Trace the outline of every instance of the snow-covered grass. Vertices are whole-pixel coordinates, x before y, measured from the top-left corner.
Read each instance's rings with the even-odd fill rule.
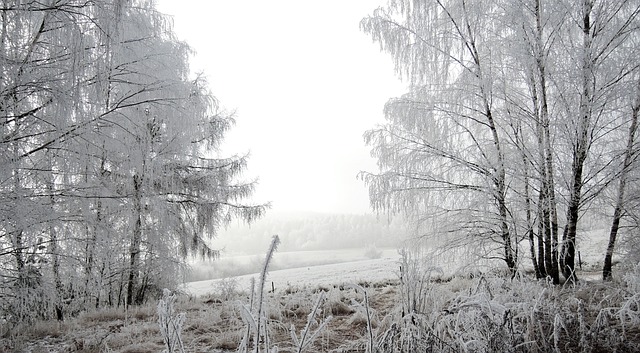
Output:
[[[371,347],[377,352],[412,352],[419,351],[442,352],[565,352],[634,351],[640,344],[640,295],[637,284],[640,274],[639,267],[625,275],[625,281],[607,284],[582,282],[576,286],[559,286],[525,277],[513,279],[493,275],[438,277],[413,276],[403,272],[403,280],[376,282],[367,277],[359,286],[341,285],[329,286],[308,282],[306,286],[276,288],[275,293],[267,293],[264,300],[270,347],[281,352],[297,352],[303,345],[307,352],[337,352],[354,351],[363,352]],[[116,309],[87,313],[64,323],[42,322],[14,333],[16,345],[6,338],[0,341],[0,352],[80,352],[149,353],[161,351],[164,346],[154,302],[130,310]],[[184,295],[176,301],[176,313],[185,312],[182,336],[186,352],[236,352],[247,329],[239,308],[250,301],[248,295],[237,292],[227,299],[215,294],[206,294],[198,297]],[[366,273],[366,264],[373,269],[375,260],[350,263],[364,265],[358,269]],[[312,333],[313,341],[306,345],[301,339],[303,332]],[[422,300],[418,306],[403,298]],[[379,259],[380,264],[389,263],[390,259]],[[335,283],[341,282],[345,277],[339,277]]]

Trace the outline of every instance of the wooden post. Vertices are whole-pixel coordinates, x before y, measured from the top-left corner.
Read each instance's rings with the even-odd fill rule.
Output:
[[[578,259],[580,270],[582,270],[582,264],[580,251],[578,251]]]

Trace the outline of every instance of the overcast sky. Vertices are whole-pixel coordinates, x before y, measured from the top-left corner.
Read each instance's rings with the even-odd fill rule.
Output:
[[[319,1],[283,0],[266,1],[252,0],[158,0],[159,10],[173,16],[176,34],[197,52],[192,61],[192,69],[207,76],[213,93],[227,110],[236,110],[237,125],[228,136],[223,150],[227,154],[250,152],[249,169],[245,179],[259,178],[259,186],[252,203],[271,201],[274,211],[310,211],[336,213],[364,213],[369,211],[368,190],[356,176],[360,170],[376,170],[375,163],[363,141],[363,132],[383,121],[382,109],[387,99],[402,94],[404,85],[396,78],[390,57],[378,51],[380,46],[359,30],[359,21],[384,2],[376,0],[331,0]]]

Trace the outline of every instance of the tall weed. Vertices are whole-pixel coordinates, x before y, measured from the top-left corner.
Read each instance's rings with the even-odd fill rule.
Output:
[[[182,330],[186,317],[184,313],[176,313],[175,308],[176,295],[171,293],[168,289],[164,289],[163,294],[163,298],[159,301],[157,309],[158,315],[158,322],[165,346],[166,347],[165,352],[168,353],[185,352],[182,337]]]
[[[252,282],[251,300],[248,306],[241,303],[241,315],[247,326],[246,333],[242,340],[238,349],[239,352],[249,352],[249,343],[253,332],[253,348],[256,353],[260,352],[261,342],[265,352],[271,351],[269,339],[268,322],[268,318],[265,314],[265,289],[266,279],[268,272],[269,265],[280,243],[279,235],[274,235],[270,246],[267,252],[263,266],[260,275],[260,279],[257,288],[257,300],[254,304],[254,282]]]

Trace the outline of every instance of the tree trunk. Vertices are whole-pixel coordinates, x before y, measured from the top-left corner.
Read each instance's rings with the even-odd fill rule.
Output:
[[[554,283],[559,284],[558,253],[558,224],[557,209],[555,193],[555,186],[553,162],[553,150],[551,145],[550,126],[550,121],[548,113],[548,106],[546,94],[546,80],[544,67],[541,67],[542,97],[542,110],[543,128],[545,148],[544,147],[545,155],[545,167],[545,175],[546,179],[545,192],[545,208],[548,214],[544,217],[547,229],[546,239],[550,244],[550,262],[547,267],[547,274],[551,276]]]
[[[608,281],[612,280],[612,258],[620,222],[623,215],[624,200],[627,177],[632,162],[634,151],[635,136],[637,129],[638,114],[640,110],[640,94],[637,98],[632,110],[632,116],[631,125],[629,130],[627,143],[624,160],[623,168],[621,172],[617,198],[613,216],[612,225],[610,230],[609,239],[604,261],[603,270],[603,280]]]
[[[60,275],[60,260],[58,248],[58,240],[56,227],[53,221],[49,221],[49,233],[51,245],[50,246],[50,252],[52,259],[52,269],[54,280],[54,286],[55,290],[54,297],[54,307],[57,320],[62,321],[64,320],[64,316],[62,304],[62,297],[63,287]],[[51,212],[51,214],[55,214],[55,205],[53,176],[50,176],[51,180],[47,184],[47,188],[49,193]],[[49,158],[50,166],[52,172],[53,167],[51,163],[52,158]]]
[[[495,192],[495,198],[497,203],[500,220],[500,228],[504,251],[504,259],[512,275],[515,275],[517,259],[514,255],[511,239],[511,235],[508,224],[508,210],[505,199],[506,193],[506,174],[504,166],[504,161],[497,129],[494,122],[491,109],[486,101],[485,102],[486,114],[493,137],[494,144],[498,158],[496,171],[495,182],[496,189]]]
[[[554,283],[559,283],[559,275],[557,263],[557,238],[558,232],[553,161],[553,150],[551,145],[550,122],[548,109],[546,60],[548,55],[546,47],[547,43],[543,40],[545,27],[543,25],[542,2],[538,0],[533,0],[535,27],[531,29],[532,36],[524,35],[524,40],[528,42],[535,63],[530,72],[530,81],[533,110],[536,119],[535,124],[538,149],[539,192],[537,212],[538,264],[540,277],[550,276]]]
[[[589,147],[590,141],[589,132],[591,120],[591,103],[593,99],[593,63],[591,57],[591,22],[592,0],[583,0],[582,8],[583,12],[582,33],[583,44],[582,51],[582,90],[580,99],[579,118],[573,154],[572,173],[569,205],[567,211],[567,223],[563,237],[563,249],[561,257],[562,272],[566,279],[572,282],[577,282],[575,271],[575,252],[577,227],[583,182],[583,170]]]
[[[555,186],[552,162],[552,155],[549,140],[549,130],[548,123],[546,128],[547,154],[547,176],[548,180],[547,184],[548,192],[548,201],[547,199],[549,213],[547,226],[549,231],[551,244],[550,248],[551,254],[551,259],[550,268],[546,270],[551,276],[555,284],[559,283],[558,252],[558,230],[557,209],[555,193]]]
[[[517,256],[514,252],[508,218],[509,213],[506,201],[507,190],[506,185],[506,175],[504,157],[498,131],[497,125],[494,119],[491,103],[491,92],[487,92],[487,86],[485,80],[491,80],[490,76],[485,76],[480,56],[474,34],[469,19],[465,2],[462,2],[462,10],[464,14],[464,31],[460,26],[458,29],[463,41],[473,60],[475,70],[471,70],[478,80],[480,95],[482,98],[484,119],[486,119],[486,125],[490,130],[496,159],[495,163],[492,167],[494,174],[492,180],[494,186],[493,195],[497,208],[499,219],[500,235],[504,252],[503,256],[509,270],[513,276],[515,276],[517,260]],[[447,8],[440,4],[445,12]]]
[[[554,283],[559,283],[559,275],[557,259],[558,227],[556,205],[552,145],[551,147],[550,122],[548,110],[548,105],[546,77],[546,56],[542,39],[543,34],[541,1],[537,0],[535,5],[536,19],[536,61],[540,82],[540,117],[542,121],[542,141],[545,145],[541,146],[543,153],[541,161],[544,164],[540,166],[544,171],[544,202],[545,242],[548,244],[545,249],[546,273],[552,278]]]
[[[135,291],[138,283],[139,271],[139,257],[142,235],[142,202],[141,198],[142,178],[136,174],[133,178],[134,189],[133,202],[134,207],[133,212],[133,220],[134,226],[130,248],[130,254],[129,273],[127,285],[127,304],[135,304],[131,301],[135,298]],[[136,299],[136,304],[138,304]]]
[[[545,239],[544,237],[547,227],[547,220],[545,217],[545,207],[548,194],[547,191],[547,181],[545,155],[544,133],[538,97],[539,91],[535,81],[532,76],[530,84],[532,91],[532,98],[535,114],[536,112],[536,131],[538,146],[538,158],[539,180],[539,185],[537,211],[537,218],[538,230],[537,234],[538,250],[538,267],[537,278],[543,278],[547,276],[546,265]]]
[[[583,126],[574,152],[574,160],[572,164],[572,178],[570,198],[567,210],[567,223],[563,234],[562,251],[560,261],[563,275],[568,281],[577,282],[577,277],[575,273],[575,251],[577,230],[577,226],[579,218],[579,211],[581,199],[581,191],[583,183],[582,178],[584,163],[586,159],[587,151],[587,141],[586,128]],[[581,125],[588,123],[588,116],[584,115],[582,119],[583,123]]]
[[[13,252],[16,262],[16,269],[18,274],[18,278],[22,280],[25,264],[24,256],[23,249],[24,251],[23,232],[20,228],[19,230],[15,230],[15,234],[13,248],[14,246]]]
[[[544,237],[545,231],[545,223],[543,217],[543,209],[544,197],[542,191],[540,191],[538,201],[538,231],[537,235],[538,255],[538,267],[540,274],[540,278],[546,278],[547,274],[545,263],[546,258],[545,251]]]
[[[89,284],[93,279],[95,284],[95,278],[93,272],[95,261],[95,257],[98,240],[98,234],[104,225],[103,222],[103,208],[102,201],[98,199],[95,206],[95,223],[93,227],[88,226],[84,227],[87,234],[87,243],[85,249],[86,256],[85,269],[85,280],[84,297],[86,302],[89,298],[89,293],[92,289],[89,288]],[[100,165],[100,171],[99,175],[101,179],[105,178],[106,171],[105,167],[106,159],[104,141],[102,147],[103,147]],[[89,184],[88,176],[90,175],[89,171],[89,167],[87,164],[85,171],[85,182]],[[99,290],[96,296],[96,308],[99,304]],[[100,282],[101,281],[103,277],[99,276]],[[99,180],[102,182],[105,180]]]
[[[494,198],[497,204],[500,224],[500,229],[504,252],[504,259],[512,275],[515,275],[517,260],[512,246],[511,233],[509,228],[508,215],[509,214],[506,202],[506,174],[501,143],[491,107],[487,94],[484,88],[479,56],[474,41],[471,42],[472,53],[478,69],[478,77],[484,102],[485,116],[491,132],[497,160],[495,168],[494,183],[496,189],[494,192]],[[470,28],[468,33],[471,35]]]
[[[551,277],[554,283],[559,283],[556,279],[558,276],[557,271],[556,259],[554,255],[555,253],[555,244],[552,234],[550,219],[549,187],[548,181],[545,181],[543,201],[543,209],[542,220],[544,232],[544,244],[545,264],[545,268],[547,276]]]
[[[530,254],[536,278],[542,278],[536,255],[534,232],[534,225],[532,219],[531,205],[529,168],[528,169],[529,162],[524,151],[523,142],[519,148],[522,154],[524,177],[524,188],[525,206],[526,222],[527,226],[526,237],[528,238],[530,249]]]

